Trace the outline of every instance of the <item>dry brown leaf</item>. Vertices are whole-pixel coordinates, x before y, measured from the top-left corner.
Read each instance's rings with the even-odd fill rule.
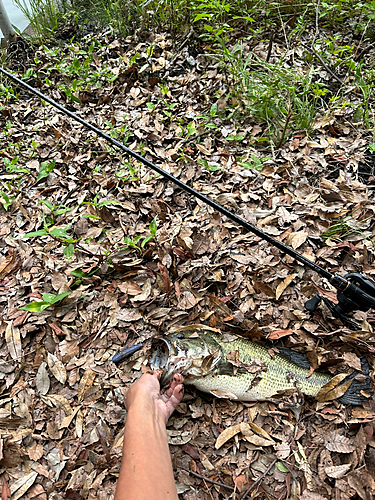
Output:
[[[16,271],[21,265],[21,260],[17,252],[12,249],[10,250],[12,250],[10,254],[0,263],[0,281],[2,280],[8,275]]]
[[[31,447],[27,449],[27,452],[31,460],[38,462],[37,461],[43,456],[44,450],[43,445],[36,443],[34,443]]]
[[[36,383],[36,387],[38,391],[41,395],[45,395],[48,393],[50,386],[50,379],[46,368],[47,364],[46,362],[42,362],[39,368],[35,378]]]
[[[350,439],[336,432],[332,431],[326,437],[325,446],[329,451],[341,453],[350,453],[355,450],[355,446]]]
[[[47,404],[50,406],[55,406],[62,409],[66,415],[70,415],[73,411],[71,406],[68,401],[65,397],[59,394],[50,394],[52,395],[42,396],[42,400]]]
[[[333,466],[327,467],[324,469],[326,474],[330,477],[336,479],[340,479],[345,476],[346,473],[350,470],[351,466],[351,464],[344,464],[337,466]]]
[[[347,352],[343,354],[343,357],[346,363],[352,368],[360,372],[362,371],[361,361],[360,359],[355,353],[351,352]]]
[[[316,492],[312,491],[308,489],[306,489],[302,492],[304,493],[299,497],[299,500],[328,500],[328,498],[323,496]]]
[[[133,322],[138,320],[142,318],[142,316],[138,310],[136,309],[126,309],[124,308],[117,312],[116,316],[117,320],[122,321],[129,322]]]
[[[118,283],[118,287],[122,293],[127,294],[134,296],[135,296],[142,293],[142,288],[136,283],[132,281],[126,281],[126,282],[119,284]]]
[[[218,437],[215,444],[215,449],[219,449],[222,446],[230,439],[240,432],[241,432],[241,424],[236,424],[227,428],[223,431],[221,433]]]
[[[340,387],[340,383],[347,377],[347,374],[343,373],[342,373],[335,376],[320,389],[316,397],[317,401],[322,402],[329,401],[333,399],[335,399],[335,397],[331,397],[331,396],[338,387]],[[343,392],[346,392],[346,388],[345,391]]]
[[[77,437],[80,438],[81,438],[83,434],[84,422],[84,418],[83,414],[81,410],[79,410],[77,414],[76,423],[76,427],[75,425]]]
[[[293,330],[289,329],[278,329],[280,330],[275,330],[267,334],[267,338],[273,340],[275,340],[285,336],[293,334]]]
[[[59,428],[59,430],[69,427],[70,424],[73,419],[79,410],[80,410],[81,406],[77,406],[73,411],[71,414],[67,414],[61,421]]]
[[[267,284],[260,281],[255,281],[254,284],[254,289],[255,289],[257,293],[263,292],[264,293],[268,296],[273,298],[275,297],[275,293],[273,289],[268,285]]]
[[[85,392],[92,386],[94,381],[96,377],[96,374],[91,369],[87,369],[82,376],[82,377],[79,383],[78,390],[78,398],[80,402],[83,399]]]
[[[287,243],[288,246],[292,246],[293,249],[296,249],[300,247],[306,240],[308,236],[308,233],[301,231],[299,232],[293,232],[288,236]]]
[[[283,440],[281,443],[275,443],[274,446],[277,458],[281,460],[286,458],[290,456],[291,453],[290,446],[287,442]]]
[[[2,480],[2,486],[1,499],[4,500],[10,500],[11,498],[11,492],[8,484],[6,480],[5,475],[3,475]]]
[[[51,372],[58,381],[64,385],[66,381],[67,377],[67,373],[65,368],[63,364],[57,357],[50,353],[48,353],[47,360],[48,366]]]
[[[196,305],[197,301],[192,292],[187,291],[182,293],[178,304],[178,308],[185,310],[190,309]]]
[[[290,275],[283,281],[277,286],[275,296],[275,298],[277,301],[288,286],[293,280],[297,275],[297,273],[294,273]]]
[[[197,149],[201,152],[206,155],[211,155],[211,152],[206,148],[202,145],[200,144],[196,144]]]
[[[7,323],[5,335],[7,345],[9,353],[13,360],[20,360],[22,357],[22,346],[21,341],[20,332],[19,328],[18,328],[13,325],[13,320]]]
[[[12,496],[12,500],[17,500],[25,494],[35,481],[38,475],[38,472],[33,472],[26,474],[22,477],[13,483],[10,487],[10,491]]]

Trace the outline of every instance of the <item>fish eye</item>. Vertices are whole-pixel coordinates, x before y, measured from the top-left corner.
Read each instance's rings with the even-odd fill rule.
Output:
[[[182,333],[178,333],[176,337],[179,339],[184,339],[184,334]]]

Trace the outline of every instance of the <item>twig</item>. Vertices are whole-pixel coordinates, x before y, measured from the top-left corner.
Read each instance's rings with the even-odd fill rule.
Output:
[[[309,47],[303,43],[302,42],[302,46],[306,48],[305,49],[313,51],[314,54],[319,60],[324,67],[339,84],[342,85],[345,83],[327,66],[327,65],[321,57],[316,51],[314,48],[315,47]]]
[[[277,460],[278,459],[274,459],[273,461],[266,470],[248,489],[240,498],[242,499],[240,500],[244,500],[248,495],[264,478],[275,464]]]
[[[218,482],[214,480],[212,480],[206,477],[192,471],[185,469],[181,469],[183,470],[194,476],[212,484],[231,490],[232,492],[236,489],[223,483]]]
[[[185,39],[180,46],[178,51],[169,62],[169,68],[170,68],[176,59],[181,53],[182,50],[194,32],[193,27],[188,34]]]
[[[272,51],[273,43],[275,33],[276,32],[272,31],[270,36],[266,61],[268,63],[270,59]]]
[[[282,144],[284,140],[287,128],[288,125],[292,116],[292,106],[290,102],[287,116],[285,122],[281,137],[276,147],[277,150]]]
[[[208,134],[213,131],[210,130],[206,131],[205,131],[198,134],[193,137],[182,140],[176,147],[180,147],[186,143],[196,141],[194,140],[198,139],[198,138]]]
[[[359,55],[356,56],[355,59],[357,62],[361,60],[366,53],[370,50],[371,50],[371,48],[375,47],[375,42],[373,42],[362,50]]]

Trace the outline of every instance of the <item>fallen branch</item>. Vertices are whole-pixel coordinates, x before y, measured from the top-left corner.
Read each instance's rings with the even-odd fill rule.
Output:
[[[248,495],[264,478],[275,464],[277,460],[278,459],[274,459],[273,461],[266,470],[248,489],[240,498],[240,500],[244,500]]]
[[[314,51],[313,52],[314,54],[319,60],[324,67],[339,84],[342,85],[345,83],[328,67],[328,66],[321,57],[315,50],[313,47],[309,47],[306,45],[302,43],[303,47],[304,47],[308,50]]]
[[[190,474],[198,478],[215,485],[231,490],[233,493],[235,490],[236,489],[232,487],[223,483],[217,482],[219,481],[212,480],[208,478],[190,470],[185,469],[181,469],[184,470]]]
[[[361,51],[360,54],[355,57],[355,61],[358,62],[363,58],[365,54],[373,48],[375,47],[375,42],[374,42],[370,44]]]

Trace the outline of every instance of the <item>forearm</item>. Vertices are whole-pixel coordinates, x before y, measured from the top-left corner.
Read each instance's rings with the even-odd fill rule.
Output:
[[[156,406],[147,407],[134,405],[128,411],[125,426],[122,462],[115,500],[177,500],[177,496],[166,433],[165,416],[159,412]]]

